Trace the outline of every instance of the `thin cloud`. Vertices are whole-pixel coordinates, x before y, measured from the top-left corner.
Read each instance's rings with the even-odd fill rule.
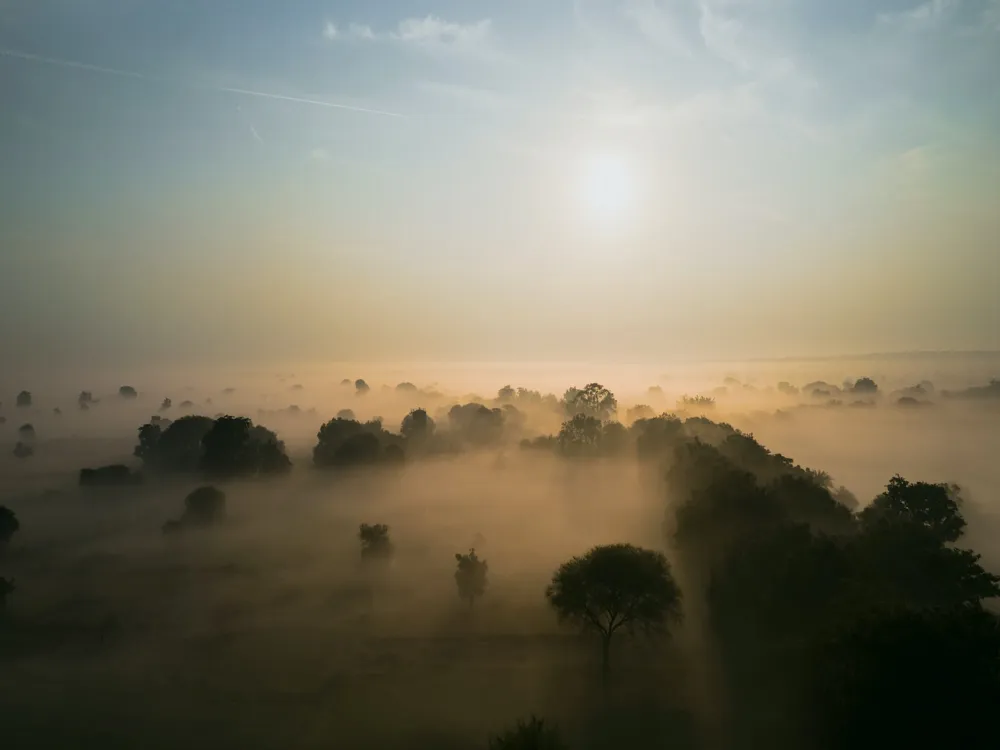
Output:
[[[252,134],[256,141],[262,145],[264,145],[264,141],[252,123],[251,123],[249,127]]]
[[[403,114],[386,110],[336,103],[317,99],[280,94],[235,87],[213,86],[177,81],[168,78],[90,64],[82,62],[50,57],[8,49],[0,49],[0,56],[59,67],[74,69],[170,85],[176,85],[192,89],[207,90],[258,98],[302,104],[346,111],[397,118],[406,118]]]
[[[878,19],[879,23],[896,27],[910,31],[917,31],[935,28],[943,24],[958,8],[961,0],[929,0],[924,3],[902,12],[879,14]]]
[[[332,41],[343,41],[349,39],[364,42],[385,42],[403,45],[432,54],[460,54],[472,57],[496,59],[500,57],[492,47],[493,27],[492,19],[488,18],[465,24],[445,20],[432,14],[424,17],[415,17],[402,20],[394,28],[378,31],[366,24],[349,23],[346,35],[338,30],[334,36],[323,35]]]
[[[693,56],[693,50],[691,45],[676,20],[666,9],[663,5],[653,0],[633,0],[624,10],[626,17],[630,19],[644,36],[658,46],[684,58],[689,58]]]
[[[327,21],[324,26],[323,31],[324,38],[331,40],[336,39],[341,35],[337,27],[333,22]]]

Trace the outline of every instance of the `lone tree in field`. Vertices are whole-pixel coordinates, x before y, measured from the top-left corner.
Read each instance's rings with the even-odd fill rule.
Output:
[[[32,394],[28,391],[24,390],[19,393],[16,398],[16,406],[21,408],[28,407],[32,406]]]
[[[594,547],[582,557],[575,557],[562,565],[555,573],[545,595],[561,621],[574,623],[599,634],[602,641],[602,672],[606,681],[610,674],[610,647],[612,636],[623,627],[627,630],[663,631],[681,617],[681,593],[672,575],[669,564],[663,554],[625,543]]]
[[[554,726],[546,724],[544,720],[532,715],[528,721],[518,721],[516,726],[490,738],[488,746],[489,750],[567,750],[567,746],[562,742],[558,731]]]
[[[477,556],[473,548],[466,556],[456,552],[457,569],[454,575],[460,598],[468,601],[470,608],[474,603],[476,598],[480,597],[484,594],[488,584],[487,576],[488,568],[487,562]]]
[[[20,524],[14,512],[5,506],[0,506],[0,554],[4,550],[12,537],[20,529]]]
[[[388,560],[393,556],[394,546],[389,537],[389,526],[384,524],[360,524],[358,537],[361,543],[361,554],[362,560]]]

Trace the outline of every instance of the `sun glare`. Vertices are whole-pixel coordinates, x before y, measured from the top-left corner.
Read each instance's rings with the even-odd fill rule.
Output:
[[[622,218],[630,208],[634,200],[632,175],[626,161],[617,155],[609,154],[592,156],[585,162],[583,177],[583,196],[587,209],[594,215],[603,220],[617,220]]]

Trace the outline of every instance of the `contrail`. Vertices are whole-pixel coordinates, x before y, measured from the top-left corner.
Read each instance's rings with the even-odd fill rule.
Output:
[[[396,118],[406,118],[403,114],[389,111],[331,102],[315,99],[278,94],[233,87],[213,86],[179,82],[161,77],[74,61],[50,57],[8,49],[0,48],[0,55],[21,60],[129,78],[179,85],[189,88],[206,90],[309,105],[321,107]]]

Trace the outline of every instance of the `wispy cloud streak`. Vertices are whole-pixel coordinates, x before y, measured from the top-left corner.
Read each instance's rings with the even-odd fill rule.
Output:
[[[48,65],[165,84],[182,86],[186,88],[212,91],[320,107],[395,118],[405,118],[406,115],[391,111],[337,103],[311,98],[286,95],[235,87],[201,85],[188,82],[181,82],[167,78],[130,71],[100,66],[82,62],[50,57],[8,49],[0,49],[0,56]]]

